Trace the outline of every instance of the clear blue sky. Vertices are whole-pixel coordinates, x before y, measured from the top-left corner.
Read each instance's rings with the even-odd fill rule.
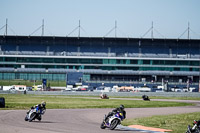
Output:
[[[0,28],[4,26],[6,18],[8,18],[8,23],[9,27],[8,34],[13,35],[13,30],[18,35],[29,35],[39,27],[42,25],[42,18],[45,22],[45,35],[66,36],[78,26],[78,21],[81,20],[81,26],[85,31],[81,30],[81,36],[102,37],[108,33],[114,26],[116,19],[117,23],[117,37],[133,37],[135,38],[140,37],[146,33],[151,26],[152,21],[154,22],[154,26],[156,30],[167,38],[178,38],[187,28],[188,22],[190,22],[190,28],[193,30],[190,32],[191,38],[200,38],[200,0],[0,0]],[[162,38],[154,29],[154,38]],[[70,35],[73,36],[78,36],[78,30]],[[115,32],[111,32],[108,36],[109,37],[115,36]],[[5,29],[0,30],[0,35],[4,35]],[[34,35],[41,35],[41,30],[33,34]],[[185,34],[180,38],[187,38],[187,34]],[[151,37],[150,33],[144,37]],[[196,33],[195,35],[192,31]]]

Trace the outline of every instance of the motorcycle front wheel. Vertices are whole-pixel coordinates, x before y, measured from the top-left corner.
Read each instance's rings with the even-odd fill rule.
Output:
[[[26,121],[28,121],[28,117],[26,115],[25,120]]]
[[[118,119],[114,119],[111,123],[110,128],[110,130],[114,130],[118,124],[119,122],[119,120]]]
[[[29,122],[30,122],[35,119],[36,115],[36,113],[32,113],[30,117]]]
[[[105,129],[106,127],[104,122],[102,122],[100,127],[101,129]]]

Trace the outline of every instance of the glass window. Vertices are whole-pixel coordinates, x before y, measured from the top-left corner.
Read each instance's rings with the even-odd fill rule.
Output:
[[[166,60],[165,63],[165,65],[176,65],[176,61]]]
[[[164,65],[165,61],[163,60],[153,60],[152,64],[153,62],[153,65]]]
[[[67,63],[79,63],[79,59],[67,59]]]
[[[177,61],[177,65],[188,65],[189,62],[187,61]]]
[[[16,58],[14,57],[5,57],[5,61],[11,62],[15,62],[16,60]]]
[[[143,60],[138,60],[138,64],[141,65],[143,64]]]
[[[86,81],[90,81],[90,75],[83,75],[83,80]]]
[[[4,80],[16,79],[15,78],[15,74],[13,73],[3,73],[2,76]]]
[[[109,59],[109,64],[116,64],[116,59]]]
[[[4,79],[3,78],[3,73],[0,73],[0,80]]]
[[[138,60],[130,60],[130,64],[138,64]]]
[[[25,58],[23,57],[17,57],[16,61],[17,59],[17,62],[25,62]]]
[[[103,62],[103,60],[101,59],[91,59],[91,64],[102,64]]]
[[[16,75],[19,74],[19,79],[29,80],[28,79],[27,73],[16,73]]]
[[[180,68],[180,71],[189,71],[189,68]]]
[[[26,58],[26,62],[32,62],[41,63],[42,62],[42,58]]]
[[[40,74],[37,74],[29,73],[28,76],[30,80],[41,80]]]
[[[54,62],[57,63],[66,63],[66,60],[62,58],[54,58]]]
[[[180,71],[180,68],[174,68],[174,71]]]
[[[159,65],[159,60],[153,60],[153,65]]]
[[[80,59],[80,63],[86,64],[90,64],[90,59]]]
[[[150,64],[150,60],[143,60],[143,64]]]
[[[116,60],[116,64],[126,64],[127,62],[128,61],[122,59],[120,60]]]
[[[103,64],[108,64],[108,59],[103,59]]]
[[[126,62],[126,64],[130,64],[130,60],[127,59]]]
[[[0,57],[0,62],[4,61],[4,57]]]
[[[190,65],[193,66],[200,66],[199,62],[200,63],[199,61],[190,61]]]
[[[43,62],[46,63],[53,63],[54,62],[53,58],[43,58]]]

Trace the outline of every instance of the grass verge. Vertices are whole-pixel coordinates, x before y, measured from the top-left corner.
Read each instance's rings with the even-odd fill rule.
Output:
[[[131,125],[141,125],[145,126],[158,128],[169,129],[174,130],[170,133],[183,133],[187,130],[187,126],[190,125],[192,125],[194,119],[195,120],[199,120],[200,118],[200,112],[195,112],[197,113],[178,114],[174,115],[158,116],[147,117],[143,118],[130,119],[126,119],[121,123],[126,126]]]
[[[126,108],[137,108],[156,107],[166,107],[185,106],[192,105],[194,104],[186,103],[175,102],[155,101],[148,101],[134,100],[130,100],[110,99],[97,99],[88,97],[82,97],[84,98],[70,96],[58,95],[49,95],[51,96],[45,95],[33,95],[13,94],[0,94],[0,97],[4,97],[5,98],[6,106],[7,107],[3,109],[28,109],[32,106],[36,104],[43,102],[41,101],[46,101],[47,103],[47,108],[50,109],[60,109],[79,108],[113,108],[118,107],[121,103],[122,105],[123,103]]]
[[[188,96],[182,97],[171,97],[165,96],[167,97],[163,96],[149,96],[150,99],[166,99],[181,100],[200,100],[200,97],[186,97]],[[142,99],[142,97],[140,96],[108,96],[111,98],[131,98]],[[142,93],[141,95],[143,95]]]

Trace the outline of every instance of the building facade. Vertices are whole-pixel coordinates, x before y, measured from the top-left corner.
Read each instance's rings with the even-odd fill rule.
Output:
[[[104,38],[72,37],[24,36],[0,36],[0,80],[12,80],[16,79],[33,80],[38,80],[45,79],[54,81],[61,80],[65,81],[69,72],[79,72],[83,73],[82,81],[89,83],[96,82],[107,82],[111,83],[124,82],[161,82],[164,80],[170,83],[184,83],[191,82],[194,84],[198,84],[200,75],[200,40],[190,39],[159,39],[137,38]]]

